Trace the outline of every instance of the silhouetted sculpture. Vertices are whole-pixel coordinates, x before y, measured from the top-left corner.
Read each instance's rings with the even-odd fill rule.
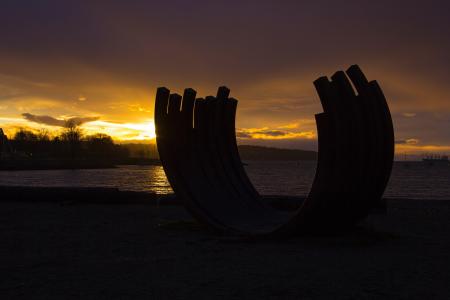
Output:
[[[319,148],[316,174],[310,193],[298,211],[291,213],[278,211],[263,202],[247,176],[240,159],[236,142],[235,123],[237,100],[229,97],[229,89],[220,86],[216,97],[209,96],[204,99],[196,99],[196,91],[187,88],[183,96],[172,94],[165,88],[158,88],[155,106],[155,121],[158,151],[168,179],[175,193],[184,200],[186,208],[200,221],[217,232],[256,235],[276,235],[309,232],[325,232],[351,226],[367,216],[372,207],[380,200],[390,177],[394,152],[394,137],[392,121],[387,103],[381,90],[376,81],[368,82],[358,66],[353,65],[346,72],[356,89],[357,95],[345,73],[341,71],[335,73],[330,79],[322,77],[313,82],[319,95],[324,112],[316,115]]]

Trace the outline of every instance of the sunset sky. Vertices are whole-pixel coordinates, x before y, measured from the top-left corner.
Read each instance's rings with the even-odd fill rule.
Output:
[[[0,125],[10,137],[18,128],[47,129],[55,133],[66,120],[75,117],[81,124],[85,133],[100,132],[109,134],[119,141],[148,141],[154,137],[153,110],[156,87],[165,86],[175,92],[182,93],[185,87],[192,87],[202,96],[214,94],[218,86],[225,85],[231,89],[231,95],[239,100],[237,128],[241,143],[316,150],[315,113],[321,112],[321,107],[312,83],[318,76],[331,74],[358,63],[369,78],[378,80],[385,93],[393,115],[397,144],[397,153],[428,152],[450,153],[450,1],[440,1],[267,1],[94,1],[2,0],[0,7]]]

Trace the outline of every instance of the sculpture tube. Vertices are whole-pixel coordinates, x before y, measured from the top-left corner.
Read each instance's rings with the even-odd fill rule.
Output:
[[[192,89],[186,89],[182,97],[164,88],[158,88],[155,104],[155,122],[158,151],[168,179],[174,191],[194,217],[216,233],[227,233],[257,236],[275,236],[317,232],[327,232],[352,226],[365,217],[381,198],[389,180],[394,156],[394,136],[392,120],[386,100],[380,87],[375,81],[369,82],[358,66],[353,65],[346,72],[338,71],[331,78],[321,77],[314,82],[324,111],[316,115],[318,138],[318,158],[316,172],[311,190],[299,209],[293,212],[279,211],[265,203],[250,181],[243,167],[238,151],[235,130],[235,120],[238,101],[229,97],[229,88],[220,87],[215,98],[211,96],[196,100],[196,92]]]

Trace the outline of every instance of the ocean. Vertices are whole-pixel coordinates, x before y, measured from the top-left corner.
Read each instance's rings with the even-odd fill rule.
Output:
[[[17,171],[0,171],[0,186],[7,186],[96,187],[109,187],[127,191],[154,192],[160,194],[168,194],[172,191],[161,166],[120,166],[114,169],[73,170]],[[450,200],[450,166],[430,166],[420,162],[395,162],[390,181],[384,196],[388,198],[422,199],[437,200]],[[315,162],[248,161],[248,166],[245,167],[249,176],[257,190],[264,195],[307,196],[315,173]]]

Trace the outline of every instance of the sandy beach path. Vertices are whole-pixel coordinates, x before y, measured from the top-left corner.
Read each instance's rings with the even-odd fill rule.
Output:
[[[180,206],[124,205],[88,204],[30,203],[1,201],[0,206],[0,299],[310,299],[450,299],[450,201],[432,201],[390,200],[388,215],[373,215],[355,231],[337,236],[295,238],[284,241],[253,241],[241,238],[212,236],[193,222]]]

